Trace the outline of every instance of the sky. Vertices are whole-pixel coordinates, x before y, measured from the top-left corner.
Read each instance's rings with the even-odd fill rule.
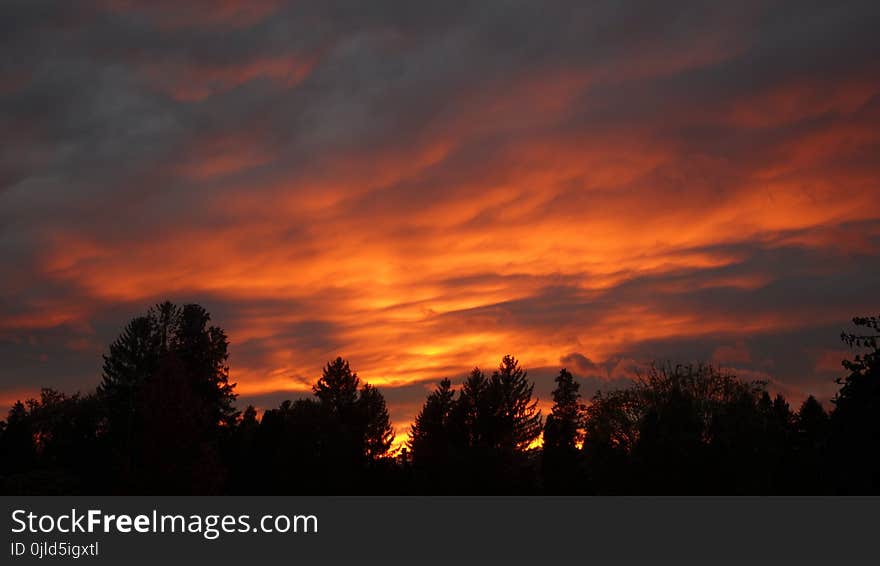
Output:
[[[231,338],[230,367],[241,401],[264,409],[308,392],[326,362],[340,354],[385,394],[397,432],[402,436],[426,395],[443,376],[458,382],[475,364],[490,370],[509,352],[527,368],[546,413],[554,375],[565,366],[579,378],[584,396],[621,385],[652,360],[713,363],[800,401],[810,392],[827,402],[850,352],[838,337],[855,315],[877,314],[880,271],[880,5],[876,2],[543,2],[483,0],[477,2],[208,0],[0,1],[0,406],[49,388],[89,392],[100,380],[101,356],[127,321],[161,300],[202,303]]]

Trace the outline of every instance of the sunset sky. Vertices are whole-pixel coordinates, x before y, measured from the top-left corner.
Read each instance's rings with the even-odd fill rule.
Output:
[[[231,338],[230,372],[244,403],[266,409],[309,390],[326,361],[340,355],[386,395],[397,432],[403,433],[430,388],[444,375],[459,381],[474,364],[491,369],[506,352],[516,355],[530,372],[545,408],[557,369],[564,365],[580,379],[584,394],[619,385],[649,360],[707,361],[762,380],[798,403],[808,392],[828,401],[848,351],[838,338],[852,316],[880,312],[880,3],[869,2],[676,2],[398,1],[285,3],[273,0],[87,0],[71,1],[15,0],[0,4],[0,406],[49,386],[70,392],[92,390],[100,378],[101,355],[128,320],[164,299],[203,304]]]

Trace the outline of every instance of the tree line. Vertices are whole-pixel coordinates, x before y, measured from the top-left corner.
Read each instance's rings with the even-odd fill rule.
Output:
[[[857,352],[852,360],[844,360],[840,388],[828,412],[812,395],[794,410],[782,395],[771,396],[764,381],[745,381],[709,365],[654,365],[625,387],[596,393],[587,403],[573,374],[562,368],[556,377],[551,413],[542,416],[527,373],[513,356],[505,356],[491,374],[475,367],[458,388],[444,378],[428,396],[410,429],[406,445],[392,452],[393,429],[381,390],[362,382],[343,357],[327,362],[309,397],[286,401],[259,416],[253,406],[237,411],[235,385],[229,381],[228,338],[200,305],[164,302],[129,322],[104,356],[101,382],[93,393],[69,395],[45,388],[38,398],[15,403],[0,426],[0,493],[13,494],[610,494],[863,494],[880,492],[880,317],[856,317],[853,322],[865,332],[840,336]]]

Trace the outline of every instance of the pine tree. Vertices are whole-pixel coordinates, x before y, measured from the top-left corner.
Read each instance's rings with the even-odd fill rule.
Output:
[[[235,384],[229,384],[228,349],[228,340],[223,329],[209,325],[211,316],[202,306],[195,304],[186,304],[179,312],[175,333],[170,338],[173,353],[182,363],[194,386],[196,392],[205,403],[208,410],[206,417],[209,423],[222,423],[228,428],[233,427],[239,414],[234,407],[236,396],[234,392]],[[164,331],[162,312],[157,318],[160,323],[158,327]]]
[[[369,384],[365,384],[360,391],[358,403],[363,424],[363,435],[364,453],[369,462],[375,461],[387,454],[392,444],[394,437],[393,429],[390,423],[390,418],[384,398],[379,390]]]
[[[461,391],[460,397],[452,409],[450,417],[450,433],[453,443],[463,450],[485,450],[489,448],[490,429],[494,418],[490,404],[489,393],[489,381],[479,367],[475,367],[467,377]]]
[[[580,456],[578,444],[582,437],[581,429],[583,425],[583,406],[580,402],[579,385],[570,372],[563,368],[555,379],[557,385],[553,392],[554,404],[546,420],[543,437],[542,468],[545,490],[550,493],[570,492],[579,488],[578,483],[580,472]]]
[[[537,400],[532,399],[534,385],[528,381],[526,371],[521,368],[514,356],[506,355],[492,376],[489,387],[494,419],[492,444],[503,453],[522,452],[540,437],[542,430],[542,419],[540,411],[537,407]]]
[[[235,384],[229,383],[228,341],[223,330],[209,325],[211,315],[199,305],[189,304],[179,308],[168,301],[150,309],[145,315],[133,319],[110,346],[108,354],[104,356],[103,379],[97,393],[107,414],[106,434],[116,454],[118,480],[124,483],[144,473],[148,450],[154,450],[160,441],[171,441],[171,437],[162,439],[156,437],[155,430],[163,429],[155,415],[165,415],[170,423],[179,423],[199,446],[202,452],[214,452],[222,434],[232,430],[239,413],[234,409]]]
[[[580,402],[579,385],[574,379],[573,375],[563,368],[555,379],[556,387],[552,394],[554,403],[545,425],[543,443],[545,453],[554,450],[570,452],[577,449],[577,445],[581,438],[581,432],[583,416],[583,406]]]
[[[407,444],[412,454],[412,461],[414,466],[421,469],[441,467],[448,461],[451,441],[450,432],[450,419],[455,403],[455,391],[452,387],[450,379],[443,379],[435,390],[430,394],[411,427],[409,440]]]
[[[162,350],[152,310],[144,316],[136,317],[127,324],[122,333],[109,347],[109,354],[104,355],[102,382],[98,388],[98,395],[102,400],[107,416],[106,436],[114,453],[114,459],[121,468],[115,472],[121,484],[128,481],[139,460],[142,446],[140,441],[144,433],[144,386],[158,371]]]
[[[358,398],[358,389],[360,381],[356,373],[351,370],[349,362],[340,357],[338,357],[324,367],[322,376],[313,387],[313,392],[323,406],[332,414],[340,416],[347,415],[354,406]]]
[[[334,458],[352,458],[358,460],[373,461],[387,454],[393,440],[393,431],[390,424],[390,418],[384,398],[379,390],[368,384],[359,388],[360,382],[356,372],[352,371],[349,362],[338,356],[324,367],[322,376],[314,386],[313,391],[327,420],[326,428],[328,447],[335,453]]]
[[[109,354],[104,355],[102,382],[98,388],[98,394],[103,397],[108,411],[108,430],[116,444],[129,445],[136,432],[139,397],[143,385],[157,370],[161,353],[161,349],[155,329],[155,320],[149,313],[145,316],[137,317],[128,323],[119,337],[110,345]]]

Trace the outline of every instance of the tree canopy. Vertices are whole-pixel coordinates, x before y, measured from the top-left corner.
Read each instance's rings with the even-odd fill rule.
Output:
[[[0,493],[473,493],[686,494],[877,493],[880,489],[880,317],[855,317],[856,332],[841,335],[855,354],[844,362],[839,391],[828,408],[810,395],[794,411],[782,393],[771,393],[766,382],[741,380],[731,372],[703,364],[654,364],[626,385],[581,398],[581,379],[563,367],[555,377],[550,412],[543,420],[533,382],[515,357],[506,354],[490,376],[477,366],[457,384],[445,377],[430,391],[412,423],[405,446],[395,446],[391,417],[383,392],[361,379],[343,356],[327,362],[309,393],[265,409],[249,405],[240,413],[228,363],[229,340],[201,305],[164,302],[131,320],[107,349],[97,390],[84,394],[43,389],[38,397],[14,403],[0,427]]]

